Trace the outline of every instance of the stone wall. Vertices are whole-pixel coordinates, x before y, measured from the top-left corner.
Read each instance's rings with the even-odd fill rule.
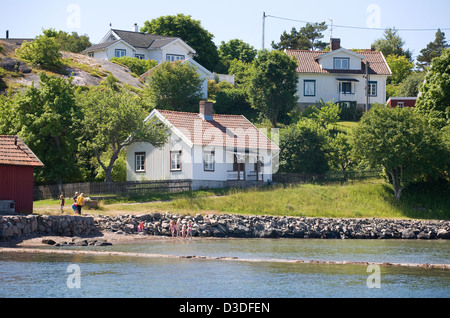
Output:
[[[224,237],[247,238],[311,238],[334,239],[450,239],[450,221],[412,220],[358,219],[343,219],[321,218],[231,215],[206,215],[184,216],[168,213],[154,213],[138,216],[129,215],[113,216],[50,216],[46,215],[12,216],[6,216],[0,217],[0,241],[15,239],[31,236],[88,236],[98,234],[99,231],[108,231],[124,235],[138,233],[138,225],[142,222],[144,226],[143,235],[171,236],[170,221],[181,219],[183,225],[192,220],[192,235],[196,237]]]
[[[95,221],[101,229],[121,234],[136,234],[138,225],[142,222],[144,226],[143,234],[162,236],[171,236],[170,225],[171,219],[176,222],[178,218],[182,219],[182,224],[192,220],[192,235],[200,237],[225,237],[248,238],[313,238],[336,239],[450,239],[450,221],[406,220],[362,219],[342,219],[320,218],[292,217],[224,215],[212,215],[204,216],[199,214],[194,216],[184,216],[167,213],[162,214],[154,213],[140,216],[124,215],[116,217],[106,216],[96,217]]]
[[[0,241],[23,238],[23,237],[52,235],[61,236],[82,236],[94,234],[96,233],[98,229],[93,217],[70,216],[26,215],[28,216],[0,216]]]

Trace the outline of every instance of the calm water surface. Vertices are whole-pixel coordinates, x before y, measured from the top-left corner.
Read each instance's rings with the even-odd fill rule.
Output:
[[[132,258],[115,256],[23,254],[0,253],[0,297],[116,297],[123,298],[130,297],[223,298],[233,297],[246,298],[338,297],[450,297],[450,270],[400,267],[381,267],[380,288],[368,288],[367,281],[372,272],[367,273],[367,266],[357,265],[300,264],[273,262],[269,259],[286,259],[407,263],[450,264],[450,241],[360,240],[219,239],[214,240],[172,241],[154,241],[117,245],[109,247],[83,247],[79,249],[175,255],[218,256],[266,260],[262,262],[233,262],[216,260],[149,258]],[[80,288],[68,288],[67,280],[73,272],[66,272],[70,264],[78,264],[80,271]]]

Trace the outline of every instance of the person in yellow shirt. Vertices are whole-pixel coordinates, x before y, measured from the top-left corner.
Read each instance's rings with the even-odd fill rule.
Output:
[[[81,215],[81,211],[82,207],[84,204],[84,200],[83,193],[82,193],[78,196],[77,200],[76,205],[77,203],[77,210],[79,215]]]

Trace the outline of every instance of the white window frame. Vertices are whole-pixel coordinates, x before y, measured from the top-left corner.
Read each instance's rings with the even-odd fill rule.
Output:
[[[115,49],[115,57],[119,57],[118,58],[122,57],[127,56],[127,53],[125,49]],[[119,53],[121,54],[118,54]]]
[[[348,58],[347,58],[338,57],[334,58],[334,69],[341,70],[348,70],[350,66],[350,59]],[[344,63],[345,62],[347,63]]]
[[[369,96],[376,97],[377,95],[377,82],[375,81],[369,81]]]
[[[175,61],[181,61],[185,59],[185,56],[184,55],[170,54],[166,54],[166,61],[174,62]]]
[[[204,151],[203,154],[203,165],[204,171],[208,171],[211,172],[215,171],[215,151]]]
[[[182,156],[182,151],[171,151],[170,154],[170,171],[174,172],[181,171],[182,171],[182,164],[181,160]]]
[[[135,54],[135,58],[139,59],[140,60],[145,60],[145,55],[143,54]]]
[[[145,159],[146,155],[145,152],[136,152],[135,155],[135,172],[140,173],[144,172],[146,171],[145,166]]]

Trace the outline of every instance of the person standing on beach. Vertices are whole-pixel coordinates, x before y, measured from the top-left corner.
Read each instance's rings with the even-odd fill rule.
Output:
[[[181,220],[180,217],[177,221],[176,226],[176,236],[178,237],[182,236],[180,235],[181,233],[180,234],[181,227],[180,229],[181,224]]]
[[[81,211],[82,207],[84,204],[84,200],[83,193],[81,193],[77,198],[77,202],[76,200],[78,214],[81,215]]]
[[[74,202],[72,206],[73,212],[76,213],[77,209],[77,204],[78,192],[75,192],[75,194],[73,198]]]
[[[181,233],[183,239],[186,238],[186,223],[184,222],[183,221]]]
[[[192,221],[190,220],[189,219],[187,229],[186,238],[189,237],[190,237],[191,241],[192,239]]]
[[[175,235],[175,223],[172,219],[170,222],[170,229],[172,236],[173,239]]]
[[[65,205],[65,200],[63,196],[64,195],[60,195],[60,202],[59,200],[60,208],[60,212],[63,213],[64,203]]]

